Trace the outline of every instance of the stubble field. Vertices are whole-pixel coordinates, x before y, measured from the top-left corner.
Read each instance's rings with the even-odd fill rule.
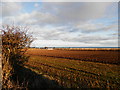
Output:
[[[119,74],[120,72],[119,67],[120,69],[119,60],[119,56],[118,58],[119,51],[102,51],[94,50],[96,51],[85,50],[81,51],[79,50],[75,51],[77,50],[54,50],[36,49],[29,49],[26,54],[30,55],[30,58],[25,67],[31,69],[31,70],[48,78],[48,79],[56,81],[61,87],[68,88],[120,88],[120,76]]]

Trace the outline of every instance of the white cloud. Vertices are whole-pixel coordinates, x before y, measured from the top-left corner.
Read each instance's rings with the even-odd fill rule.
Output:
[[[41,0],[44,2],[119,2],[119,0]]]
[[[71,42],[59,40],[35,40],[32,44],[31,46],[36,47],[46,47],[44,46],[51,47],[82,47],[85,46],[83,47],[91,46],[95,46],[100,44],[86,44],[82,42],[81,43],[77,42]]]
[[[20,23],[30,25],[46,25],[54,22],[55,24],[56,20],[55,18],[57,17],[53,15],[52,14],[39,12],[35,11],[34,11],[30,13],[22,13],[17,16],[11,16],[4,18],[3,22],[7,22],[5,21],[9,19],[12,21],[13,19],[16,23]]]
[[[112,36],[104,34],[104,31],[108,31],[108,33],[109,35],[110,30],[114,31],[115,30],[117,31],[116,27],[117,27],[116,23],[105,25],[101,20],[100,23],[93,23],[92,20],[96,20],[104,17],[107,15],[106,12],[108,10],[107,8],[113,3],[66,3],[62,2],[64,3],[42,3],[43,8],[37,11],[38,10],[29,12],[31,13],[23,12],[25,13],[20,12],[22,7],[20,3],[13,3],[9,5],[9,3],[6,3],[4,14],[5,16],[3,19],[3,23],[10,23],[13,21],[19,25],[26,25],[31,26],[31,28],[30,32],[33,32],[33,36],[37,39],[33,42],[34,45],[32,46],[46,46],[44,45],[53,46],[78,46],[102,46],[106,45],[111,46],[115,46],[116,43],[117,45],[117,38]],[[36,3],[35,2],[34,7],[38,7],[39,5],[40,4]],[[19,7],[18,9],[14,9],[11,5],[15,6],[16,7],[20,6]],[[103,33],[102,37],[101,35],[100,37],[98,33]],[[96,35],[92,33],[97,32]],[[7,8],[10,7],[12,8]]]
[[[35,2],[34,7],[39,7],[39,5],[40,4],[36,3]]]
[[[44,46],[51,47],[109,47],[107,46],[112,47],[118,47],[118,40],[112,40],[102,41],[98,41],[90,43],[82,42],[74,42],[70,41],[72,42],[68,41],[56,40],[35,40],[31,45],[31,46],[36,47],[46,47]]]
[[[42,3],[42,10],[41,7],[39,11],[33,11],[30,13],[21,13],[21,15],[17,16],[15,20],[18,20],[18,22],[29,24],[35,24],[48,25],[46,24],[55,25],[59,25],[72,24],[80,22],[85,22],[89,20],[93,20],[95,19],[104,17],[106,14],[106,12],[107,8],[113,3],[94,3],[96,2],[92,3],[76,3],[72,2],[74,3],[67,2],[69,3],[64,2],[54,3],[56,2],[51,3],[53,2],[44,2],[46,3]],[[14,4],[16,5],[9,4],[11,8],[11,9],[6,6],[4,12],[3,11],[4,16],[16,15],[17,11],[19,12],[21,9],[21,5]],[[35,6],[39,7],[38,6],[38,3],[35,3],[34,7]],[[14,7],[14,8],[12,7],[13,5]],[[17,9],[16,7],[17,5]]]
[[[47,43],[46,45],[48,45],[48,44],[52,46],[53,44],[55,45],[59,45],[58,46],[62,44],[65,45],[66,45],[65,43],[67,42],[67,45],[70,46],[80,46],[84,44],[87,46],[91,45],[95,46],[94,45],[100,46],[99,45],[113,46],[117,44],[118,37],[117,36],[117,35],[112,36],[114,35],[95,34],[91,34],[81,33],[79,31],[77,32],[69,32],[69,30],[63,30],[68,28],[66,27],[46,27],[48,26],[42,27],[34,25],[36,26],[33,27],[31,33],[33,30],[34,37],[36,37],[36,41],[35,42],[39,41],[40,40],[41,42],[45,40],[47,42],[43,42],[44,44]],[[52,44],[49,43],[51,42]],[[55,42],[56,42],[56,44],[54,43]],[[37,45],[39,46],[38,43]],[[53,41],[54,41],[53,43],[52,41]],[[113,41],[113,45],[112,43]],[[40,45],[42,45],[41,43]],[[69,42],[71,43],[68,43]]]
[[[33,11],[30,13],[21,13],[21,15],[17,16],[15,20],[21,23],[30,24],[35,24],[48,25],[46,24],[53,25],[61,25],[72,24],[76,23],[85,22],[90,20],[94,20],[98,18],[102,18],[102,17],[106,16],[106,11],[109,6],[113,4],[111,3],[94,3],[96,2],[92,3],[76,3],[72,2],[66,3],[64,2],[60,3],[62,2],[57,3],[47,2],[46,3],[42,3],[43,8],[38,11]],[[14,14],[13,12],[15,12],[16,8],[15,10],[10,9],[12,11],[9,11],[9,9],[6,9],[5,10],[6,13],[3,14],[7,15]],[[35,6],[38,6],[38,3],[35,3]],[[8,13],[10,14],[5,14]],[[18,10],[19,12],[19,9]]]
[[[119,2],[119,0],[23,0],[25,1],[21,0],[2,0],[2,2]]]
[[[117,31],[118,29],[118,24],[117,23],[113,23],[108,25],[106,25],[103,23],[96,23],[90,22],[86,22],[84,23],[80,23],[76,25],[77,30],[81,31],[83,33],[91,33],[95,32],[108,31],[108,32],[111,31]]]
[[[25,1],[21,0],[2,0],[2,2],[40,2],[40,0],[23,0]]]
[[[46,11],[50,13],[50,14],[54,13],[55,15],[59,17],[60,18],[56,18],[60,20],[57,21],[64,23],[72,23],[82,21],[82,22],[87,20],[100,18],[105,16],[106,15],[106,11],[108,8],[112,3],[108,2],[110,3],[106,2],[107,3],[103,2],[105,3],[92,2],[94,3],[91,2],[83,3],[76,2],[78,3],[73,2],[69,3],[71,2],[64,2],[60,3],[62,2],[57,3],[53,2],[53,3],[52,2],[48,3],[43,3],[43,9],[44,13]]]
[[[2,7],[2,15],[1,13],[2,17],[8,16],[12,16],[10,15],[15,16],[20,13],[20,12],[22,8],[22,7],[21,3],[17,3],[13,2],[9,3],[11,2],[4,2],[6,3],[2,3],[0,6],[1,9]]]

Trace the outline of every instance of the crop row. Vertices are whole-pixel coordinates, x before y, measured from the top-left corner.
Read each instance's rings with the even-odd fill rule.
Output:
[[[105,65],[93,63],[85,62],[86,63],[82,62],[78,65],[76,64],[78,63],[77,61],[73,61],[73,63],[77,65],[73,65],[72,63],[72,59],[71,61],[62,59],[45,57],[36,56],[32,56],[30,59],[30,61],[26,64],[29,68],[34,70],[40,73],[42,72],[42,73],[51,77],[50,79],[57,81],[61,86],[69,88],[84,88],[89,87],[87,88],[94,87],[101,87],[103,88],[110,87],[114,88],[119,87],[119,80],[120,82],[119,78],[120,79],[117,75],[119,74],[115,74],[116,76],[117,77],[113,77],[112,75],[106,75],[106,72],[110,72],[112,68],[111,69],[111,64],[109,69],[109,65],[106,66],[108,67],[105,67]],[[106,68],[106,69],[106,71],[103,70],[102,71],[99,70],[100,66],[101,68]],[[110,73],[116,72],[114,73],[116,73],[118,69],[116,70],[112,70],[114,71]],[[87,66],[84,65],[88,63],[88,66],[86,65]],[[92,65],[89,67],[90,63]],[[87,69],[90,68],[91,66],[91,70],[89,69]],[[100,71],[101,73],[97,73]]]
[[[119,57],[120,59],[119,51],[73,51],[59,50],[47,50],[35,49],[31,50],[33,49],[29,49],[28,52],[28,54],[32,55],[41,56],[51,57],[58,58],[70,59],[74,60],[89,61],[95,62],[106,63],[116,64],[120,64],[120,62]]]

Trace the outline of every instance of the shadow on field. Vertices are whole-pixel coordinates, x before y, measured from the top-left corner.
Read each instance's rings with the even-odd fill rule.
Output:
[[[76,73],[74,71],[82,72],[84,73],[91,74],[96,76],[100,76],[97,74],[86,71],[82,70],[80,70],[72,68],[66,66],[65,68],[61,68],[53,66],[47,64],[41,63],[38,64],[41,65],[46,66],[50,68],[50,67],[53,68],[60,70],[67,71],[67,72]],[[29,67],[30,67],[30,65],[26,65]],[[33,67],[36,68],[38,67]],[[31,68],[33,68],[32,66]],[[73,71],[72,71],[72,70],[73,70]]]
[[[64,88],[60,86],[59,87],[58,83],[53,80],[48,80],[50,79],[46,78],[45,77],[34,72],[29,69],[25,68],[21,66],[17,66],[15,72],[16,70],[16,74],[13,75],[12,79],[15,85],[19,85],[21,88],[25,88],[29,89],[34,88],[42,88],[46,89],[55,88]]]

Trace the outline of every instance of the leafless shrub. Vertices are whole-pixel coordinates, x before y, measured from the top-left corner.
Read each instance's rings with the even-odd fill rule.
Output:
[[[28,34],[27,33],[28,28],[26,27],[22,28],[24,27],[17,26],[11,25],[13,26],[8,25],[4,25],[1,30],[2,31],[1,35],[2,33],[1,37],[2,35],[2,69],[3,85],[4,87],[11,88],[12,86],[12,82],[7,83],[9,82],[7,81],[11,81],[10,77],[11,77],[14,72],[15,74],[15,70],[18,65],[24,65],[22,64],[28,60],[28,57],[23,54],[25,53],[27,49],[30,45],[33,40],[32,36]]]

